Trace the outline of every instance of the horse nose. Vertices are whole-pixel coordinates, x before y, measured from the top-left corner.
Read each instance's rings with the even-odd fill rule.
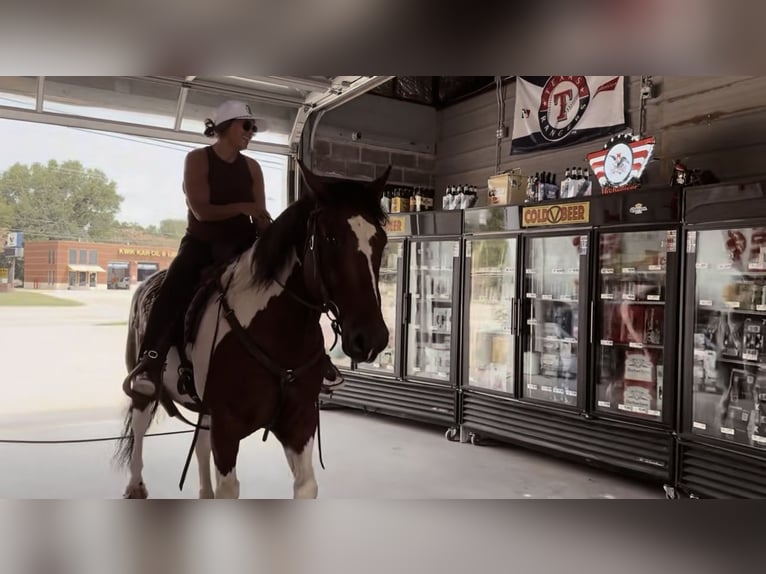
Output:
[[[360,356],[364,356],[368,353],[369,349],[367,342],[367,338],[363,331],[358,331],[351,339],[351,346],[353,352]]]

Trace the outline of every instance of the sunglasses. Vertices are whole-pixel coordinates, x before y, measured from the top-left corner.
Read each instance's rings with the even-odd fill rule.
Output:
[[[250,131],[257,132],[257,127],[253,121],[251,120],[246,120],[242,122],[242,127],[244,131]]]

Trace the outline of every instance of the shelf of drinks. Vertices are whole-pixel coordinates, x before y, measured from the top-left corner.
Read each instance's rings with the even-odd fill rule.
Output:
[[[694,267],[698,270],[725,272],[738,275],[744,274],[758,276],[762,276],[766,275],[766,263],[749,263],[747,269],[747,270],[736,269],[732,263],[722,263],[714,265],[704,262],[697,262]]]
[[[391,274],[397,274],[398,270],[397,269],[385,268],[381,268],[380,267],[379,272],[381,275],[386,274],[386,275]]]
[[[507,268],[502,270],[496,269],[471,269],[471,277],[489,277],[491,278],[498,277],[515,276],[515,269]]]
[[[413,324],[412,326],[414,330],[419,331],[424,334],[443,335],[447,335],[447,336],[451,335],[451,329],[444,329],[434,328],[427,326],[422,326],[417,324]]]
[[[618,272],[617,268],[605,267],[600,269],[600,274],[603,275],[617,275],[615,276],[626,275],[644,274],[653,275],[666,275],[667,271],[663,265],[651,265],[646,269],[641,269],[633,267],[628,267],[620,268]]]
[[[619,304],[621,305],[626,303],[632,305],[664,305],[665,301],[661,299],[659,295],[648,295],[646,299],[647,300],[639,299],[634,295],[624,294],[621,297],[611,293],[602,293],[600,296],[600,300],[607,304]]]
[[[756,305],[755,309],[743,308],[740,302],[725,302],[723,307],[716,306],[712,300],[700,300],[698,308],[702,311],[725,313],[731,313],[749,315],[753,315],[766,316],[766,305]]]
[[[546,271],[546,270],[539,271],[530,267],[525,270],[525,275],[543,275],[549,273],[552,275],[579,275],[580,271],[579,268],[554,268]]]
[[[664,350],[664,345],[638,342],[624,342],[607,339],[601,339],[599,343],[601,347],[613,348],[617,350],[626,350],[631,349],[644,350],[642,349],[651,350]]]
[[[571,406],[575,406],[577,401],[576,379],[547,376],[542,374],[530,375],[528,374],[523,377],[524,381],[525,397],[531,399],[549,402],[564,402]]]
[[[578,344],[578,340],[575,338],[561,338],[552,336],[548,336],[538,335],[533,338],[537,340],[542,340],[550,342],[571,344],[574,345]]]
[[[647,407],[634,405],[627,405],[623,403],[613,403],[609,401],[597,400],[597,410],[600,411],[608,410],[623,413],[627,413],[639,415],[644,415],[656,419],[660,419],[662,415],[661,411],[657,409],[651,409]]]
[[[555,297],[551,294],[526,293],[525,296],[527,299],[534,300],[546,301],[562,303],[569,303],[574,304],[578,303],[578,299],[572,298],[568,296],[559,297]]]
[[[435,295],[429,295],[423,296],[418,293],[413,293],[412,296],[415,299],[420,299],[428,301],[431,301],[439,303],[451,304],[452,302],[451,298],[447,296]]]

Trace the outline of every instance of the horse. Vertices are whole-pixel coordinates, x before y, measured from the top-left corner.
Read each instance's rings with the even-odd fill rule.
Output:
[[[281,444],[293,475],[293,498],[316,498],[319,493],[312,462],[313,448],[319,417],[319,394],[327,380],[328,363],[339,377],[327,354],[320,318],[324,312],[332,318],[336,341],[339,334],[344,353],[356,362],[370,362],[387,346],[390,334],[382,316],[378,282],[382,256],[387,240],[381,199],[391,167],[372,182],[318,176],[298,161],[305,189],[302,197],[288,206],[246,251],[224,264],[198,295],[185,316],[185,331],[169,352],[154,397],[138,394],[123,383],[123,390],[131,398],[125,414],[123,435],[115,453],[116,460],[130,471],[123,498],[148,498],[148,490],[143,479],[143,440],[161,403],[171,416],[182,418],[175,407],[177,403],[198,415],[193,445],[199,472],[199,498],[239,498],[240,486],[235,469],[241,440],[264,428],[264,441],[270,432]],[[142,283],[132,296],[125,361],[129,372],[136,366],[146,317],[164,274],[161,270]],[[216,488],[213,492],[210,468],[211,451],[216,472]]]

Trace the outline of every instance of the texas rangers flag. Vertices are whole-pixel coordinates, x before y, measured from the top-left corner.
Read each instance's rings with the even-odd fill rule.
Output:
[[[561,147],[592,140],[621,131],[625,128],[624,76],[518,76],[516,82],[515,112],[512,137],[511,154],[516,154]]]

